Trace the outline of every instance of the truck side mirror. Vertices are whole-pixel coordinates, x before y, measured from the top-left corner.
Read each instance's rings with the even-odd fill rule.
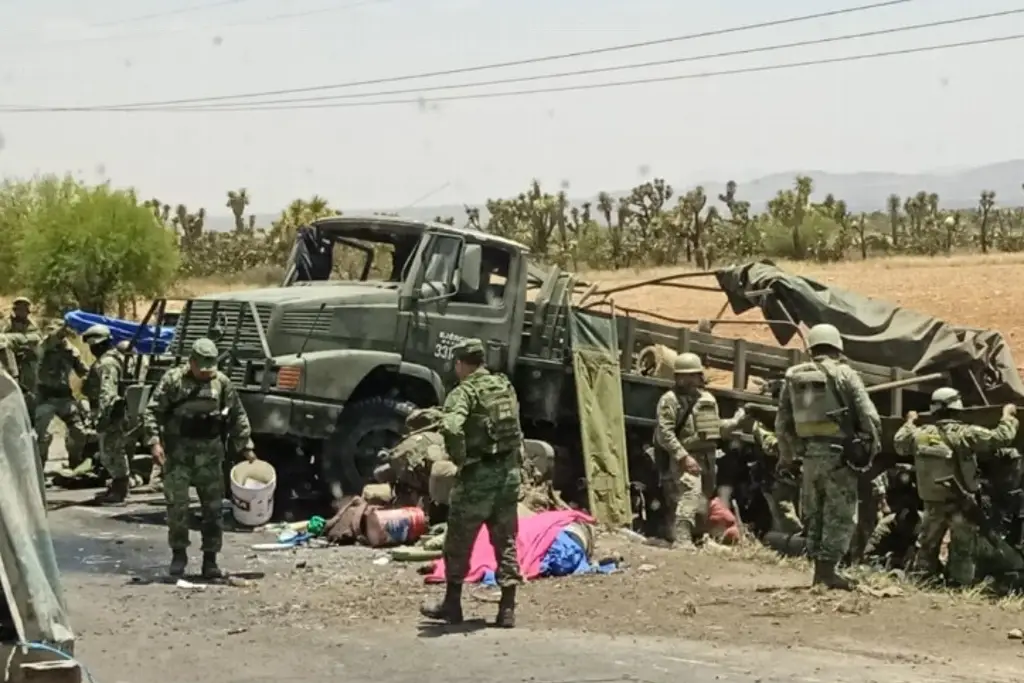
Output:
[[[458,276],[458,291],[475,292],[479,290],[480,286],[480,279],[482,263],[482,248],[480,245],[468,244],[464,248],[461,259]]]

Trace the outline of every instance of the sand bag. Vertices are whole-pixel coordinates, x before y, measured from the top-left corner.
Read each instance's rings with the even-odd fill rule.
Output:
[[[635,371],[644,376],[670,380],[674,378],[673,365],[677,355],[675,351],[664,345],[650,345],[639,351]]]

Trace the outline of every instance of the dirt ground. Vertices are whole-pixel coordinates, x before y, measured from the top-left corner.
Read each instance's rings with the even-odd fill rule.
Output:
[[[824,593],[807,589],[808,570],[800,560],[780,561],[762,549],[709,547],[699,551],[666,550],[641,544],[613,532],[599,538],[596,558],[619,557],[621,570],[612,574],[543,579],[530,582],[521,592],[518,630],[510,632],[481,629],[478,621],[494,619],[496,591],[474,586],[464,596],[467,624],[459,629],[427,628],[417,614],[418,604],[441,589],[425,585],[416,565],[385,561],[387,552],[360,547],[303,549],[261,553],[250,545],[273,540],[267,533],[227,533],[223,566],[245,579],[239,585],[177,588],[162,577],[167,557],[162,507],[155,496],[119,510],[67,507],[51,510],[50,518],[74,627],[80,635],[77,652],[99,681],[218,681],[321,680],[342,662],[364,674],[383,666],[379,681],[422,680],[424,665],[440,679],[467,680],[467,668],[481,667],[488,677],[511,681],[662,680],[648,665],[672,680],[802,681],[806,683],[892,681],[1015,681],[1024,660],[1024,644],[1006,637],[1011,629],[1024,627],[1020,601],[987,602],[978,597],[925,592],[884,577],[869,578],[864,589],[854,593]],[[579,658],[571,677],[556,678],[536,657],[547,647],[553,658]],[[457,645],[450,657],[430,640],[442,635]],[[54,499],[82,499],[84,492],[60,492]],[[358,669],[355,659],[366,655],[369,669]]]
[[[709,548],[695,553],[661,550],[609,534],[599,541],[598,556],[622,556],[624,570],[611,575],[540,580],[523,590],[519,628],[512,634],[460,634],[451,646],[417,640],[418,602],[438,589],[425,586],[414,566],[373,562],[384,554],[366,549],[307,549],[261,555],[248,550],[252,535],[229,534],[228,568],[266,571],[266,576],[245,586],[187,590],[152,581],[167,560],[158,505],[155,523],[112,520],[108,514],[74,506],[52,511],[51,517],[75,627],[82,635],[78,650],[100,681],[215,681],[314,680],[371,673],[383,681],[423,681],[423,666],[436,678],[524,681],[613,680],[772,681],[1020,681],[1024,644],[1006,636],[1011,629],[1024,628],[1024,602],[1013,600],[994,602],[975,596],[923,591],[885,577],[870,577],[867,590],[849,594],[823,594],[807,589],[808,571],[799,561],[780,562],[764,550]],[[1024,313],[1009,303],[1024,294],[1019,257],[998,256],[943,259],[892,259],[828,266],[785,266],[819,281],[896,302],[954,322],[1003,332],[1019,361],[1024,357]],[[724,300],[721,295],[656,289],[618,294],[618,304],[685,318],[715,317]],[[495,595],[487,589],[474,589],[466,597],[467,616],[493,617]],[[606,284],[663,273],[588,274]],[[85,558],[106,557],[115,566],[98,568]],[[768,342],[767,331],[746,329],[747,336]],[[206,283],[191,283],[189,294],[216,288]],[[555,673],[567,661],[577,662],[571,672]],[[82,554],[95,543],[105,549]]]

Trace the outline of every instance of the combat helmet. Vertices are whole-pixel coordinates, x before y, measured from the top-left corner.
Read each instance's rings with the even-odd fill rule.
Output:
[[[942,387],[933,392],[931,398],[931,409],[932,411],[945,409],[952,410],[961,410],[964,408],[961,395],[956,389],[949,387]]]
[[[806,339],[807,344],[810,349],[821,346],[827,346],[842,352],[844,349],[843,341],[839,331],[836,327],[830,324],[816,324],[808,331]]]
[[[673,370],[674,374],[679,375],[698,374],[703,373],[704,369],[700,357],[696,354],[687,352],[678,355],[673,362]]]
[[[87,329],[81,334],[82,338],[87,344],[92,345],[104,342],[112,338],[112,332],[108,326],[101,324],[94,324]]]

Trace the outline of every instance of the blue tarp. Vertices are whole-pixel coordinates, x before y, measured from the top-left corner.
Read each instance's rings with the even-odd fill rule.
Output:
[[[64,315],[65,323],[79,335],[94,324],[103,324],[110,328],[115,342],[128,341],[132,339],[141,327],[139,323],[85,312],[80,310],[74,310]],[[160,327],[158,336],[155,333],[156,327],[147,325],[141,332],[135,342],[135,348],[138,352],[148,354],[161,354],[166,352],[174,336],[174,327]]]
[[[618,568],[613,560],[600,563],[592,563],[587,555],[586,551],[577,538],[568,532],[563,530],[556,538],[545,555],[541,563],[541,576],[550,577],[598,573],[607,574],[613,572]],[[484,574],[481,584],[489,586],[496,586],[496,578],[493,572],[489,571]]]

